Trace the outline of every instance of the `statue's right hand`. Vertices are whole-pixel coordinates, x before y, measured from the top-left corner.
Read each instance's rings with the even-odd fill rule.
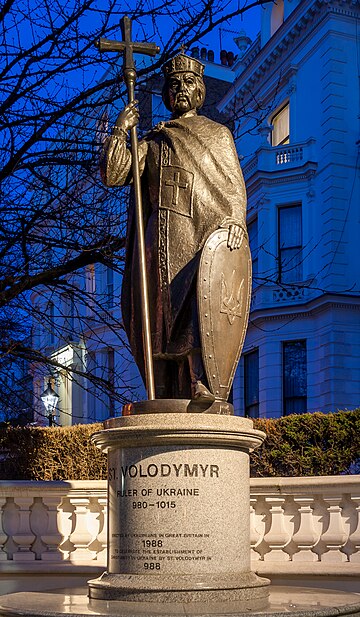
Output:
[[[118,127],[126,131],[130,130],[130,129],[138,124],[139,120],[139,111],[137,106],[139,101],[134,100],[126,106],[123,110],[119,115],[115,124]]]

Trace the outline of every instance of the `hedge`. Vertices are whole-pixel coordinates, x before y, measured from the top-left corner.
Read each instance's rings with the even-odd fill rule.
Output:
[[[263,445],[251,454],[251,473],[252,477],[277,476],[312,476],[350,474],[360,473],[360,408],[353,411],[340,411],[328,414],[318,413],[311,413],[300,415],[292,415],[275,420],[265,419],[258,419],[254,421],[254,426],[266,433],[267,437]]]
[[[254,419],[254,427],[267,433],[267,438],[262,446],[251,454],[251,475],[259,477],[270,476],[302,476],[347,474],[360,472],[360,409],[353,411],[343,411],[327,414],[318,413],[288,416],[280,419]],[[92,444],[89,436],[102,428],[101,424],[56,427],[46,428],[32,427],[0,428],[0,480],[89,480],[106,478],[106,456]]]
[[[95,432],[102,429],[102,424],[87,424],[68,427],[53,427],[49,428],[31,427],[0,428],[0,480],[90,480],[106,478],[106,456],[91,443],[90,436]]]

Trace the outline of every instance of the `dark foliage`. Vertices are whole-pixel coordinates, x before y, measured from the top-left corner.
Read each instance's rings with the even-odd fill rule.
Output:
[[[254,423],[256,428],[266,432],[267,438],[262,446],[251,454],[251,475],[259,477],[268,476],[313,476],[347,474],[360,472],[360,409],[353,411],[341,411],[329,414],[315,413],[300,415],[292,415],[275,420],[258,419]]]
[[[360,471],[360,409],[348,412],[341,411],[330,414],[319,413],[289,416],[281,419],[255,420],[255,428],[267,432],[267,438],[262,447],[251,454],[251,475],[256,477],[334,475],[356,473]],[[91,435],[102,428],[101,423],[60,428],[38,428],[32,427],[0,428],[0,480],[89,480],[106,478],[106,456],[97,449],[90,440]]]

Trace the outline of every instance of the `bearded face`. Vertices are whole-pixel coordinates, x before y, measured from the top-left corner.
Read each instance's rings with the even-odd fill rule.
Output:
[[[175,73],[170,77],[168,82],[169,94],[169,100],[172,112],[178,117],[191,110],[196,109],[197,103],[197,97],[198,91],[196,78],[194,74],[189,72],[184,73]]]
[[[191,110],[199,109],[201,107],[205,97],[205,86],[202,78],[197,76],[193,72],[176,72],[167,78],[166,82],[163,89],[163,99],[166,106],[172,112],[175,117],[179,117]]]

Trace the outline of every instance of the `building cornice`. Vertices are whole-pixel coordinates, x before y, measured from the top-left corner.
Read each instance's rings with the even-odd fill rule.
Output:
[[[228,105],[232,103],[234,97],[241,97],[252,91],[268,72],[271,66],[275,69],[285,56],[289,57],[288,50],[295,40],[301,36],[303,41],[305,31],[309,30],[309,25],[312,24],[314,29],[327,14],[334,13],[354,18],[359,18],[360,14],[358,0],[305,0],[298,5],[278,30],[261,49],[258,39],[241,61],[246,67],[236,80],[218,106],[220,111],[225,111]],[[286,77],[287,71],[281,78],[282,83]],[[291,78],[287,74],[287,79]]]
[[[292,303],[273,306],[269,308],[251,310],[250,319],[252,325],[260,321],[266,322],[271,321],[301,319],[312,317],[316,314],[328,309],[335,309],[360,311],[360,296],[345,294],[337,294],[325,293],[302,304],[296,304]]]
[[[246,181],[247,193],[249,199],[260,187],[262,191],[267,185],[267,187],[279,185],[283,186],[286,184],[290,184],[308,181],[315,175],[317,168],[317,163],[313,162],[309,162],[301,167],[289,170],[269,171],[264,171],[259,169]]]

